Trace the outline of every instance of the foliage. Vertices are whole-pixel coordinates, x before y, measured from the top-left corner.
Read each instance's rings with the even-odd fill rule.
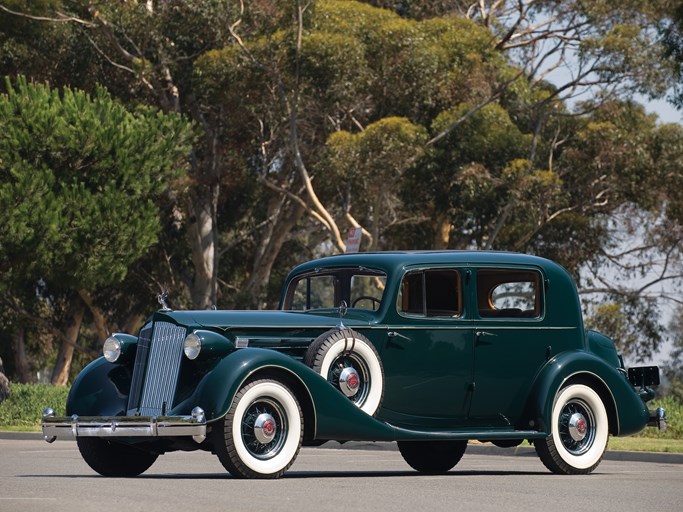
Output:
[[[157,199],[169,189],[169,182],[183,174],[185,158],[194,135],[192,127],[181,116],[162,113],[150,107],[140,107],[132,114],[100,87],[92,97],[84,92],[67,88],[60,90],[29,82],[20,76],[15,82],[6,81],[7,94],[0,96],[0,266],[0,299],[13,316],[14,330],[28,328],[36,337],[70,325],[79,326],[84,308],[91,295],[104,287],[121,284],[134,263],[142,258],[157,241],[161,225]],[[69,355],[65,355],[66,373],[60,378],[67,379]],[[71,348],[76,341],[72,339],[65,342]],[[28,319],[32,324],[21,327]]]
[[[672,349],[670,358],[664,366],[663,372],[668,382],[668,394],[683,404],[683,308],[678,307],[670,326],[670,331],[672,334]]]
[[[8,82],[8,94],[0,99],[0,157],[2,161],[2,176],[0,184],[0,209],[3,213],[0,231],[2,261],[8,266],[2,270],[14,278],[40,278],[79,288],[93,289],[99,286],[121,281],[131,263],[141,257],[156,240],[160,226],[157,208],[152,199],[168,187],[168,181],[178,176],[183,168],[176,165],[188,148],[190,133],[184,121],[176,116],[163,115],[148,108],[141,108],[134,115],[114,102],[104,89],[98,89],[94,99],[82,92],[65,89],[61,92],[42,85],[32,85],[20,77],[15,88]],[[31,254],[29,261],[19,255]]]
[[[10,398],[0,404],[0,430],[10,427],[19,428],[40,428],[42,412],[45,408],[50,407],[55,410],[56,415],[65,415],[66,401],[71,388],[44,384],[24,384],[14,383],[10,385],[11,391]]]
[[[635,91],[658,96],[671,83],[671,60],[662,55],[662,30],[673,11],[668,0],[593,1],[410,1],[294,0],[119,2],[83,0],[6,0],[0,4],[26,14],[62,20],[58,24],[2,13],[0,28],[0,67],[12,76],[21,72],[57,85],[75,84],[97,98],[97,82],[133,110],[141,104],[188,116],[203,130],[193,143],[188,174],[154,196],[155,214],[142,218],[144,209],[120,197],[123,207],[98,222],[105,231],[138,224],[146,234],[104,240],[97,232],[84,242],[94,246],[77,263],[70,259],[76,252],[51,229],[35,246],[56,245],[61,251],[22,264],[37,276],[40,265],[75,279],[91,284],[90,301],[107,318],[107,327],[135,325],[132,309],[147,312],[154,292],[168,285],[175,306],[271,307],[277,303],[279,282],[294,262],[343,249],[345,228],[358,224],[364,228],[364,248],[465,248],[515,250],[547,256],[568,267],[593,305],[606,304],[598,318],[635,357],[646,357],[660,337],[653,282],[674,283],[681,274],[680,243],[683,218],[683,128],[660,125],[639,106],[625,100]],[[50,173],[39,167],[42,177],[24,172],[23,191],[47,197],[32,213],[45,224],[60,226],[62,199],[84,197],[93,184],[50,195]],[[59,304],[54,313],[64,320],[72,297],[55,288],[54,278],[37,300],[29,280],[16,295],[25,313],[38,317],[47,304]],[[26,334],[31,350],[56,336],[54,330]],[[15,223],[11,237],[29,240],[32,226]],[[546,71],[572,68],[561,81],[546,82]],[[99,209],[78,206],[79,212],[97,218]],[[582,93],[593,99],[582,103],[567,101]],[[606,268],[623,279],[608,283]],[[132,306],[125,298],[132,295],[140,302]],[[86,222],[72,212],[71,223]]]
[[[587,320],[587,327],[598,331],[608,336],[615,341],[617,348],[624,356],[626,360],[640,363],[650,360],[653,354],[658,350],[660,341],[664,334],[664,330],[660,323],[660,315],[656,301],[636,296],[632,296],[618,302],[604,302],[596,306]],[[651,343],[642,343],[643,339],[651,340]]]

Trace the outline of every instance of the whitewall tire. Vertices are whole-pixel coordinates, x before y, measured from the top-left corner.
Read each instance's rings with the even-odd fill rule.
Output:
[[[232,405],[223,422],[223,427],[215,438],[215,450],[224,467],[234,476],[240,478],[278,478],[292,465],[298,454],[302,442],[303,432],[303,419],[300,406],[293,392],[283,383],[277,380],[263,379],[247,382],[236,395]]]
[[[546,438],[534,442],[538,454],[545,466],[553,472],[560,474],[589,474],[600,464],[607,447],[609,432],[609,422],[607,412],[603,401],[595,390],[585,384],[572,384],[561,389],[556,396],[552,412],[551,435]]]

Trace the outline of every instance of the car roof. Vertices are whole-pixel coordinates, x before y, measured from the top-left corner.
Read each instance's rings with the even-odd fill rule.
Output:
[[[454,264],[461,265],[497,265],[530,266],[540,267],[552,273],[558,272],[566,274],[564,269],[552,261],[539,257],[520,253],[497,251],[481,251],[433,250],[431,251],[404,251],[364,252],[343,254],[316,259],[299,265],[292,270],[290,276],[301,273],[315,270],[319,268],[340,267],[365,267],[383,270],[389,272],[398,268],[409,266]]]

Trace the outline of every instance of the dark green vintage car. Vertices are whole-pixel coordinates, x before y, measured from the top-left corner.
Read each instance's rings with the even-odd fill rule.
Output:
[[[461,459],[470,439],[509,448],[530,440],[545,466],[556,474],[589,474],[601,461],[610,436],[629,436],[649,425],[667,428],[664,410],[649,411],[645,403],[655,395],[649,386],[660,383],[657,367],[625,368],[612,340],[599,333],[585,330],[576,287],[566,271],[551,261],[526,255],[490,252],[395,252],[349,254],[320,259],[297,266],[287,278],[278,311],[173,311],[164,306],[147,321],[137,336],[116,333],[104,342],[104,356],[91,363],[77,377],[67,401],[67,417],[56,417],[50,408],[43,413],[43,434],[50,443],[57,437],[75,438],[85,462],[104,476],[135,476],[147,470],[162,453],[177,450],[209,450],[234,477],[279,478],[292,465],[302,445],[317,445],[329,440],[397,441],[402,457],[416,470],[427,473],[446,473]]]

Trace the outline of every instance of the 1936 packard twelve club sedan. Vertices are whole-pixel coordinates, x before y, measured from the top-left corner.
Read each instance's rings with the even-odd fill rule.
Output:
[[[595,470],[602,458],[610,436],[627,436],[641,431],[646,425],[666,429],[665,410],[649,411],[645,403],[655,396],[649,386],[659,384],[658,367],[626,368],[612,341],[600,333],[585,330],[575,284],[563,267],[542,258],[512,253],[443,251],[425,252],[359,253],[323,258],[297,266],[287,277],[278,311],[172,311],[165,306],[150,317],[137,335],[114,334],[104,342],[104,355],[87,366],[74,381],[63,418],[47,408],[43,414],[43,434],[49,443],[58,437],[74,438],[87,465],[104,476],[137,476],[146,470],[166,451],[199,449],[214,452],[230,474],[242,478],[277,478],[292,465],[302,445],[319,445],[329,440],[396,441],[403,459],[418,472],[445,473],[458,463],[471,439],[511,448],[528,439],[550,472],[581,475]]]

